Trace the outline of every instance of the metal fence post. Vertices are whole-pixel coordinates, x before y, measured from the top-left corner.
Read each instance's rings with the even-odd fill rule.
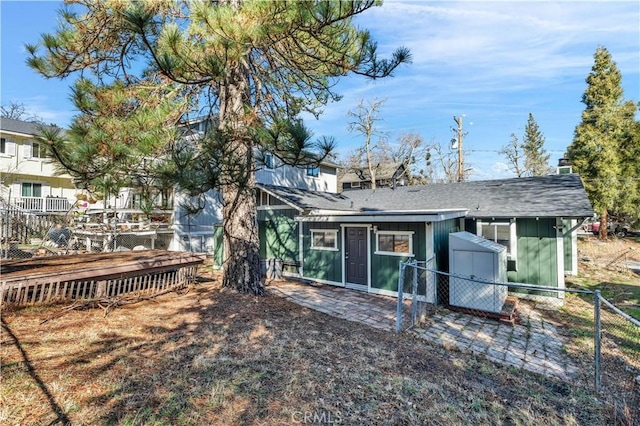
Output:
[[[417,287],[418,285],[417,280],[418,270],[417,265],[417,261],[414,261],[413,264],[412,288],[412,313],[411,326],[414,326],[416,324],[417,314]]]
[[[601,388],[601,314],[600,309],[601,305],[600,300],[600,290],[596,290],[594,294],[594,358],[595,380],[595,388],[596,392],[599,392]]]
[[[403,296],[404,276],[405,264],[401,262],[399,265],[398,290],[397,314],[396,323],[396,331],[400,333],[402,326],[402,314]]]

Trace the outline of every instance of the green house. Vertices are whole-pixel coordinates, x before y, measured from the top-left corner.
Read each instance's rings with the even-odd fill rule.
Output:
[[[259,222],[262,259],[279,259],[284,272],[315,281],[378,294],[396,295],[400,262],[410,259],[421,261],[433,259],[432,265],[440,271],[449,272],[448,257],[448,237],[450,233],[464,230],[507,246],[508,281],[563,288],[565,274],[577,274],[577,231],[584,218],[592,216],[593,212],[580,178],[574,174],[535,177],[350,191],[338,194],[271,185],[260,185]]]

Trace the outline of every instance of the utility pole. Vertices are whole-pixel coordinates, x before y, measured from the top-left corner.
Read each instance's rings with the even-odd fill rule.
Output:
[[[464,182],[464,164],[463,143],[463,139],[467,133],[463,132],[463,120],[464,114],[458,117],[454,116],[453,118],[457,125],[457,129],[452,127],[452,131],[456,134],[456,137],[452,139],[453,147],[457,147],[458,153],[458,165],[457,182]]]

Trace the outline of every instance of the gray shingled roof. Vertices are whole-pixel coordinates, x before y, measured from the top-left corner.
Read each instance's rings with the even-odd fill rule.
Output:
[[[344,194],[340,194],[316,191],[304,190],[296,188],[278,186],[262,184],[256,186],[275,196],[291,205],[295,206],[301,210],[314,210],[318,209],[325,210],[348,211],[355,211],[352,207],[351,202]]]
[[[0,130],[28,135],[39,135],[40,133],[39,129],[43,126],[46,128],[53,128],[52,126],[44,125],[38,122],[29,122],[20,120],[5,118],[0,118]]]
[[[569,217],[582,218],[592,216],[593,211],[579,176],[574,174],[535,177],[414,186],[369,190],[349,191],[342,194],[329,194],[278,187],[263,186],[275,195],[305,210],[315,209],[364,212],[385,210],[392,211],[417,211],[455,209],[469,209],[468,217],[486,218],[495,217]]]

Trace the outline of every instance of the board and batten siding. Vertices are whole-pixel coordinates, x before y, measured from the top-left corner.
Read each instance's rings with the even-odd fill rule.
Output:
[[[280,209],[278,210],[259,210],[258,215],[260,250],[260,258],[264,260],[267,259],[280,259],[290,261],[296,261],[298,258],[298,246],[299,240],[298,223],[294,220],[299,211],[292,209]]]
[[[413,232],[412,236],[413,257],[389,255],[385,254],[376,254],[377,242],[377,235],[372,231],[370,252],[371,263],[370,267],[371,271],[371,288],[374,289],[397,292],[398,284],[399,264],[411,259],[424,260],[426,255],[425,222],[419,222],[417,223],[373,223],[379,231]]]
[[[305,278],[313,279],[321,281],[327,281],[335,283],[342,283],[342,255],[343,251],[342,247],[343,241],[342,231],[339,223],[307,222],[303,222],[303,273]],[[338,250],[336,251],[311,249],[311,229],[325,229],[338,231],[337,236],[337,242]]]
[[[449,234],[460,231],[459,219],[450,219],[440,222],[433,222],[434,253],[436,258],[436,270],[444,272],[449,272]]]
[[[508,271],[508,280],[512,282],[526,283],[552,287],[558,287],[558,247],[555,228],[556,222],[555,218],[528,218],[516,220],[517,240],[517,247],[518,251],[516,271]],[[548,295],[555,295],[555,293],[548,293]]]

